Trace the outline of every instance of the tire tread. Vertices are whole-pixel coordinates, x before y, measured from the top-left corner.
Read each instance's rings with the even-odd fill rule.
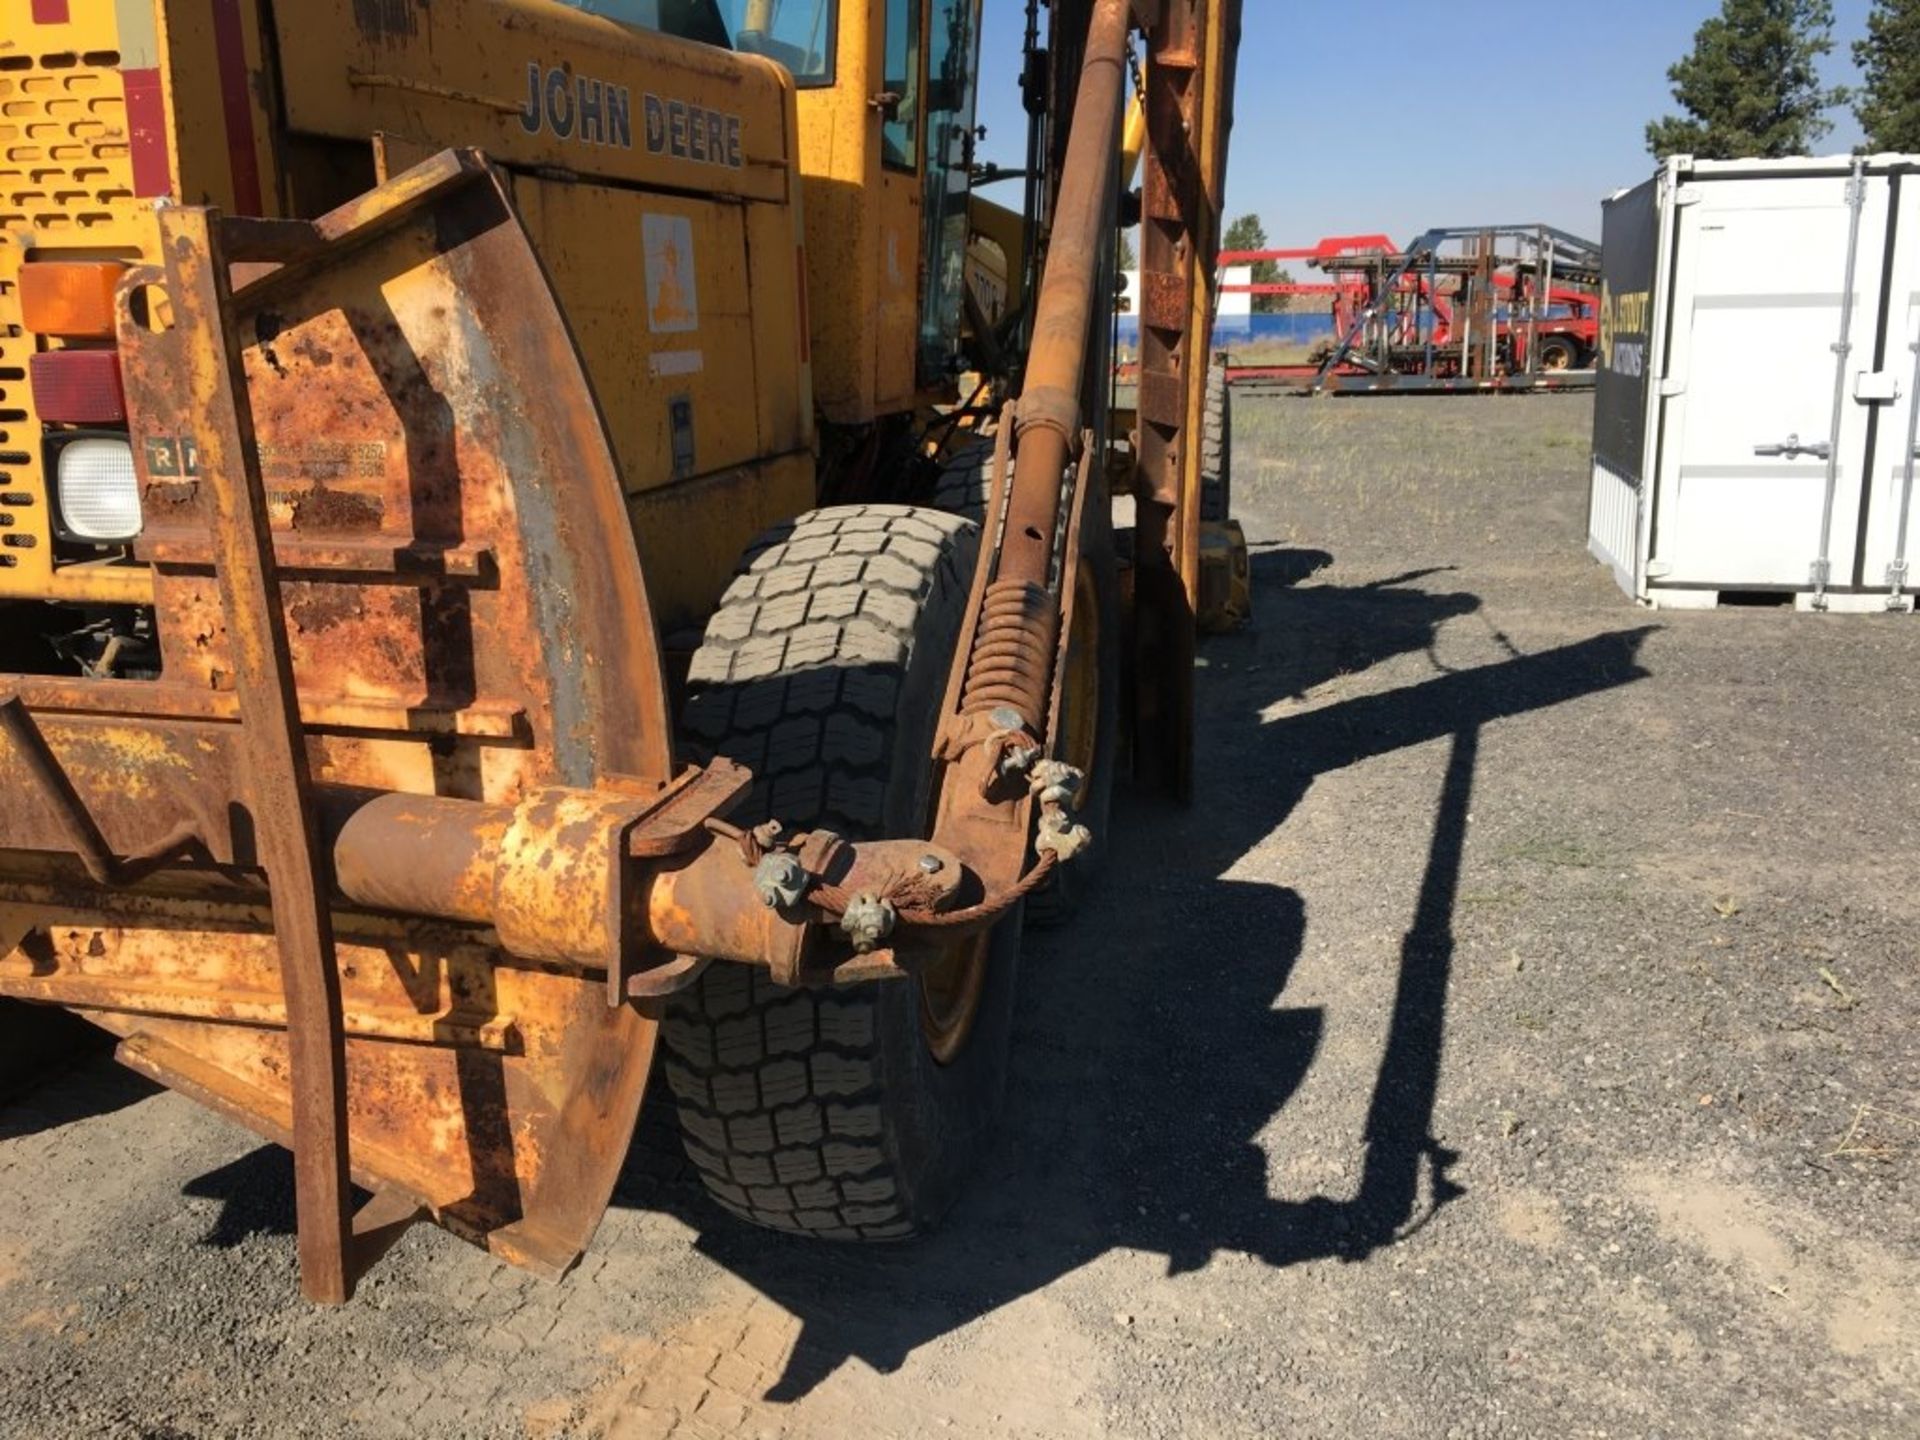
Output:
[[[691,669],[684,730],[700,759],[723,754],[755,769],[755,788],[733,818],[829,828],[853,838],[876,833],[883,823],[892,754],[890,739],[916,631],[929,609],[965,604],[978,527],[962,516],[911,507],[872,505],[813,511],[756,541],[710,622]],[[827,1238],[902,1239],[917,1228],[885,1143],[876,1008],[871,986],[829,992],[791,991],[745,965],[714,965],[695,986],[673,997],[663,1022],[664,1072],[679,1112],[686,1153],[714,1200],[757,1225]]]

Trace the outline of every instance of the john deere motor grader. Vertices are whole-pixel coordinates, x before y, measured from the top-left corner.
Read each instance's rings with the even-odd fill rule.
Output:
[[[720,1203],[759,1223],[847,1239],[909,1235],[938,1216],[975,1157],[1002,1088],[1023,902],[1066,911],[1125,735],[1135,772],[1178,790],[1186,776],[1209,317],[1239,0],[1059,0],[1027,8],[1028,203],[1014,216],[971,197],[978,0],[4,0],[0,8],[0,997],[70,1008],[117,1035],[121,1060],[294,1150],[302,1289],[337,1302],[403,1226],[423,1216],[535,1272],[561,1274],[594,1234],[661,1046],[689,1154]],[[1103,401],[1125,128],[1145,151],[1140,405],[1124,444]],[[1109,526],[1116,487],[1137,502],[1130,555]],[[991,313],[966,277],[998,267]]]

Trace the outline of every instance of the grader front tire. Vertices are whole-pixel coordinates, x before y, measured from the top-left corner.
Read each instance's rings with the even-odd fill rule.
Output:
[[[1021,920],[1016,909],[982,942],[960,948],[926,977],[818,991],[788,990],[744,966],[717,965],[670,1003],[663,1026],[666,1076],[676,1099],[686,1151],[714,1199],[737,1215],[770,1228],[849,1240],[903,1239],[932,1225],[956,1196],[981,1150],[1004,1092]],[[844,506],[812,512],[756,541],[711,621],[692,667],[685,729],[697,748],[748,763],[760,778],[735,820],[776,819],[800,829],[825,827],[850,837],[924,834],[929,808],[929,753],[950,660],[958,644],[978,542],[977,525],[954,515],[904,506]]]
[[[1216,363],[1208,371],[1202,440],[1200,518],[1204,522],[1223,523],[1232,517],[1232,395],[1226,366]]]

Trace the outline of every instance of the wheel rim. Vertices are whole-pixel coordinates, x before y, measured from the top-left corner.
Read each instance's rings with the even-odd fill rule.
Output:
[[[951,1063],[963,1052],[979,1010],[985,986],[991,931],[946,946],[938,957],[921,971],[919,987],[922,1030],[928,1049],[937,1063],[944,1065]]]
[[[1547,370],[1562,371],[1570,368],[1570,358],[1565,348],[1557,345],[1544,347],[1542,358],[1542,367]]]
[[[1072,622],[1067,649],[1062,694],[1060,757],[1090,778],[1097,760],[1100,685],[1099,666],[1101,634],[1100,597],[1091,567],[1084,563],[1078,568]]]

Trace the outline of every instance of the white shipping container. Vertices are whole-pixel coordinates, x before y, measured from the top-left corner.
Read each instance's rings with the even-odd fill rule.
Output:
[[[1729,597],[1773,597],[1808,609],[1910,611],[1916,427],[1920,396],[1920,157],[1879,155],[1769,161],[1668,160],[1652,179],[1605,202],[1601,333],[1596,392],[1588,545],[1631,597],[1655,606],[1703,608]]]

